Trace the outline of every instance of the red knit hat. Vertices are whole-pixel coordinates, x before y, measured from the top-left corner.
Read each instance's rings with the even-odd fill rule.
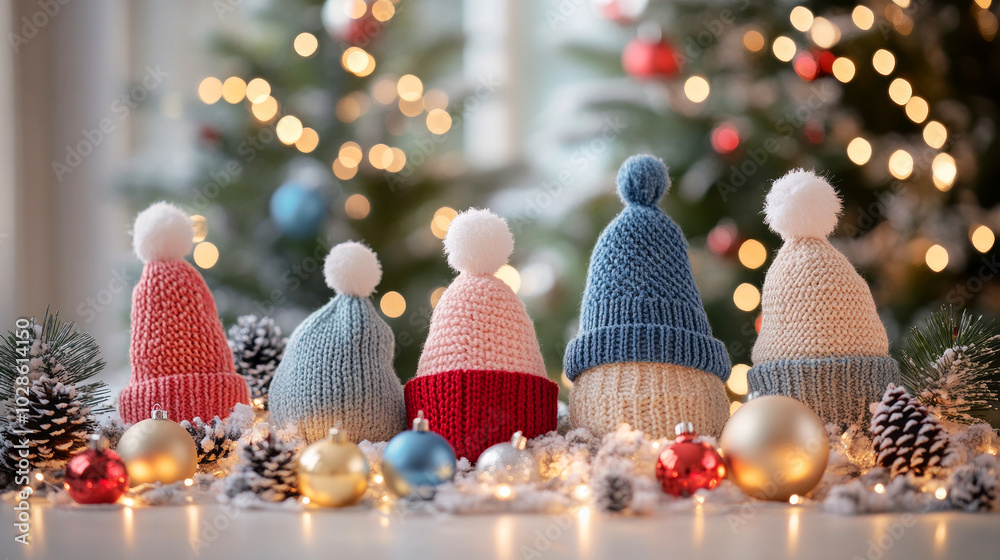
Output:
[[[146,265],[132,296],[130,360],[132,371],[131,379],[119,395],[119,411],[123,420],[131,424],[147,419],[157,403],[176,421],[200,417],[207,420],[217,416],[226,419],[236,403],[250,403],[249,392],[245,379],[236,373],[234,363],[212,295],[200,274],[183,258],[191,250],[194,227],[188,215],[176,206],[163,202],[154,204],[140,214],[135,221],[133,236],[134,251]]]
[[[441,297],[432,315],[429,332],[418,366],[417,376],[405,385],[407,414],[411,422],[421,409],[432,420],[434,429],[450,442],[458,455],[475,461],[488,446],[507,441],[518,430],[529,439],[557,428],[558,385],[548,379],[533,325],[520,298],[494,274],[506,261],[513,248],[513,238],[504,220],[486,210],[471,210],[455,217],[444,240],[449,264],[460,273]]]

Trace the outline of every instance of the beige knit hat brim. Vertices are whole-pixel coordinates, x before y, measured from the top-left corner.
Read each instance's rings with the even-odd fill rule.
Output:
[[[729,417],[729,404],[723,383],[717,376],[692,368],[670,364],[646,362],[628,362],[601,365],[581,373],[575,382],[569,396],[570,421],[573,427],[583,427],[600,437],[617,429],[620,424],[626,423],[654,438],[674,438],[676,425],[681,422],[691,422],[698,434],[718,436]]]

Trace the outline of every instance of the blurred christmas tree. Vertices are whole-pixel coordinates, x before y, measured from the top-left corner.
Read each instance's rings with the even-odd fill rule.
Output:
[[[1000,141],[997,137],[1000,84],[997,7],[986,0],[947,2],[906,0],[854,2],[779,2],[777,7],[738,0],[594,0],[594,6],[605,21],[585,40],[567,45],[568,52],[604,74],[569,110],[577,115],[565,132],[569,147],[591,143],[609,117],[623,129],[607,142],[615,163],[636,152],[649,152],[664,158],[675,181],[665,207],[687,234],[699,283],[715,334],[728,344],[734,364],[747,364],[758,321],[759,290],[771,256],[781,240],[766,228],[759,213],[770,182],[796,167],[814,168],[830,176],[844,198],[845,211],[834,241],[869,280],[891,337],[897,344],[908,326],[943,302],[959,307],[977,307],[994,316],[1000,311],[1000,283],[992,281],[1000,271],[993,234],[1000,226]],[[544,233],[551,245],[589,247],[619,207],[609,181],[601,196],[586,198],[567,220]],[[583,286],[586,255],[570,266],[542,324],[550,346],[564,347]],[[619,36],[618,46],[599,48],[592,36]],[[736,396],[746,391],[745,375],[736,374],[730,384]],[[565,16],[557,10],[547,12],[552,26],[560,25]]]
[[[206,78],[191,91],[193,113],[200,124],[198,165],[190,180],[168,184],[162,178],[134,173],[126,189],[136,212],[152,201],[165,198],[185,206],[194,217],[198,231],[193,258],[212,288],[225,324],[246,313],[275,316],[287,332],[334,294],[323,282],[322,263],[332,245],[352,238],[369,244],[379,255],[384,273],[375,298],[397,336],[397,373],[405,379],[413,373],[433,304],[452,277],[441,251],[441,240],[455,211],[482,202],[496,186],[500,175],[467,173],[459,150],[463,106],[478,84],[463,84],[461,72],[461,13],[446,0],[427,0],[418,4],[405,0],[278,0],[218,5],[241,23],[214,38],[213,49],[227,76]]]

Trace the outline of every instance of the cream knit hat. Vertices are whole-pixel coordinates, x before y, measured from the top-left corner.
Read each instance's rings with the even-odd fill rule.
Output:
[[[752,351],[753,368],[748,373],[749,390],[763,395],[780,394],[796,398],[809,406],[825,421],[844,426],[863,421],[870,415],[869,403],[879,401],[887,385],[898,382],[898,366],[888,355],[889,346],[886,331],[879,318],[869,287],[843,254],[833,247],[827,238],[837,225],[842,203],[833,187],[812,172],[799,169],[790,172],[774,183],[765,203],[766,222],[785,241],[767,273],[762,292],[762,320],[760,332]]]

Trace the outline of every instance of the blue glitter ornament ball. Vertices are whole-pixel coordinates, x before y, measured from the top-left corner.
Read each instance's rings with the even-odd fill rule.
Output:
[[[389,441],[382,455],[382,472],[386,486],[398,497],[429,499],[434,495],[435,487],[454,478],[456,471],[456,455],[450,443],[441,436],[429,430],[429,424],[421,410],[413,423],[413,428],[397,435]]]
[[[320,190],[297,182],[285,182],[273,194],[270,200],[270,216],[280,231],[285,235],[301,240],[305,240],[314,236],[325,220],[327,213],[327,206],[325,198]]]

